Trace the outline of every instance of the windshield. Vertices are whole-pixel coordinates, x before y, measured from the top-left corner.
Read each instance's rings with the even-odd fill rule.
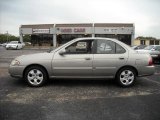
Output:
[[[62,48],[68,44],[72,43],[74,41],[78,39],[76,38],[64,44],[63,45],[56,48],[53,48],[53,50],[49,50],[48,52],[53,52],[55,49],[55,51],[61,48]]]
[[[12,41],[9,43],[13,44],[17,44],[19,42],[17,41]]]
[[[150,50],[155,46],[148,46],[143,49],[145,50]]]

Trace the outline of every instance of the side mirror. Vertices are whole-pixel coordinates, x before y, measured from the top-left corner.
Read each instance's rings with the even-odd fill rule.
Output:
[[[64,49],[59,52],[60,55],[64,55],[66,52],[66,50]]]

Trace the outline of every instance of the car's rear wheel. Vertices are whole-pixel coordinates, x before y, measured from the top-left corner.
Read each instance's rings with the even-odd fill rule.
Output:
[[[133,85],[135,83],[136,77],[136,73],[134,69],[133,68],[125,67],[127,68],[122,68],[118,73],[116,77],[116,79],[120,86],[124,87],[128,87]]]
[[[29,67],[25,72],[25,75],[24,76],[26,81],[30,86],[35,87],[39,87],[43,85],[44,85],[44,84],[47,80],[47,73],[46,72],[42,67],[38,66],[33,66]]]

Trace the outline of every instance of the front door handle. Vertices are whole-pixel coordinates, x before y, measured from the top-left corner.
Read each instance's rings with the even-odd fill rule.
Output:
[[[86,58],[84,59],[86,60],[90,60],[92,59],[88,57]]]

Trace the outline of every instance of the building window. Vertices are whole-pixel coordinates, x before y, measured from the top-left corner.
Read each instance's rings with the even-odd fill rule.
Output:
[[[58,45],[63,44],[76,38],[89,37],[91,37],[91,34],[61,34],[57,35],[57,43],[60,44]]]
[[[131,45],[131,35],[123,34],[96,34],[95,37],[102,37],[109,38],[113,38],[117,39],[126,44]]]
[[[159,41],[155,41],[155,45],[159,45]]]
[[[150,45],[154,45],[154,40],[150,40]]]
[[[46,46],[50,46],[51,45],[52,46],[53,45],[52,40],[53,42],[53,35],[51,34],[39,34],[35,35],[37,34],[32,34],[31,37],[31,42],[33,46],[38,45],[39,46],[43,46],[41,45]]]
[[[143,45],[145,45],[145,40],[140,40],[140,44]]]

